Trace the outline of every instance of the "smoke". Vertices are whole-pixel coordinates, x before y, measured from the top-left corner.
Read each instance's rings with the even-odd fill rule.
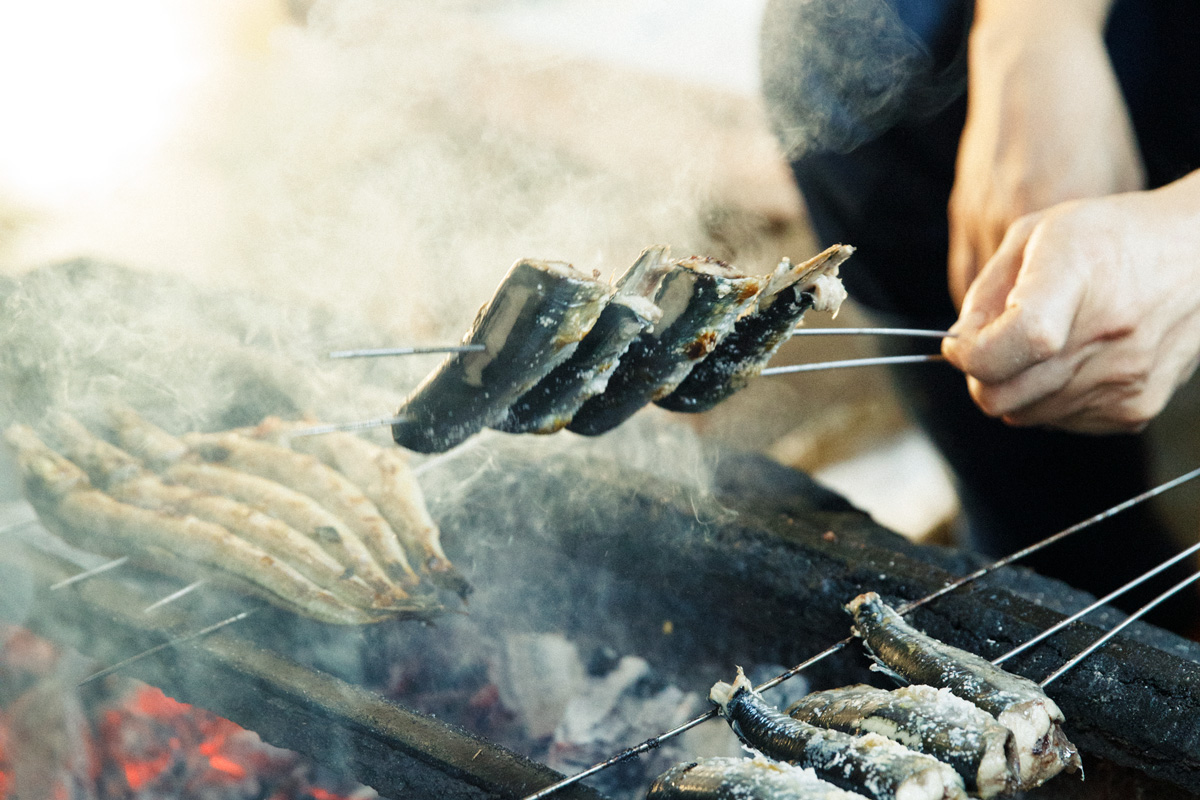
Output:
[[[963,25],[954,20],[926,20],[927,14],[887,0],[775,0],[767,5],[762,31],[763,89],[774,129],[792,159],[812,151],[846,152],[864,143],[900,121],[936,113],[965,89],[965,66],[960,60]],[[926,40],[943,38],[953,57],[949,66],[939,64]],[[898,7],[906,11],[907,20],[901,18]],[[921,25],[920,35],[910,24]]]
[[[351,1],[314,3],[296,20],[272,30],[268,53],[227,64],[193,97],[191,112],[152,169],[123,185],[104,205],[37,229],[10,257],[26,269],[52,257],[89,255],[156,273],[183,275],[202,285],[268,295],[296,305],[321,305],[362,318],[377,330],[368,345],[457,338],[513,262],[524,257],[562,260],[609,275],[629,265],[645,245],[668,242],[680,254],[712,252],[713,175],[739,160],[727,137],[747,116],[722,100],[716,107],[720,120],[699,119],[715,107],[662,79],[640,78],[506,38],[467,3]],[[769,268],[781,254],[773,251],[753,268]]]

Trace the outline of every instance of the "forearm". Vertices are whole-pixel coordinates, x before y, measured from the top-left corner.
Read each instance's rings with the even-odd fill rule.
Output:
[[[976,0],[974,26],[976,30],[998,28],[1050,35],[1069,30],[1102,33],[1115,0]]]

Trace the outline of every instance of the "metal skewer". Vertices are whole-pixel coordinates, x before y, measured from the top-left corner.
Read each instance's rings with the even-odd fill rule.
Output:
[[[260,606],[245,611],[192,633],[165,642],[121,661],[89,676],[78,683],[77,688],[116,672],[133,663],[167,648],[200,638],[229,625],[245,619],[264,608]]]
[[[792,330],[791,336],[840,335],[870,335],[901,336],[921,338],[956,338],[957,334],[946,331],[923,329],[891,328],[810,328],[798,327]]]
[[[765,376],[856,367],[944,361],[944,357],[937,354],[917,354],[913,355],[885,356],[811,363],[767,368],[762,370],[760,375]],[[295,438],[338,432],[352,432],[387,426],[404,422],[406,418],[402,415],[350,422],[322,424],[287,432],[286,437]],[[482,349],[482,345],[463,346],[477,350]],[[861,329],[865,330],[891,330],[889,329]],[[379,355],[387,354],[380,350]],[[931,334],[940,332],[925,332]]]
[[[348,350],[333,351],[328,354],[329,358],[337,359],[371,357],[384,357],[420,354],[478,352],[486,350],[486,344],[462,344],[445,346],[415,346],[384,348],[367,348]],[[890,328],[797,328],[792,331],[791,336],[826,335],[869,335],[902,336],[925,338],[953,338],[957,335],[944,331],[924,329]]]
[[[819,362],[765,368],[758,374],[765,376],[858,367],[945,361],[944,355],[936,354],[915,354],[913,355],[882,356]]]
[[[922,598],[911,601],[896,609],[899,614],[904,615],[968,583],[978,579],[1033,553],[1195,478],[1200,476],[1200,467],[1185,474],[1153,488],[998,560],[948,583],[940,589]],[[664,742],[718,715],[717,708],[713,708],[667,732],[647,740],[585,770],[526,796],[521,800],[541,800],[562,789],[614,765],[656,748]],[[854,636],[849,636],[754,689],[759,692],[772,688],[843,648],[853,640]],[[1049,677],[1046,682],[1058,678],[1056,674]],[[1086,652],[1075,658],[1086,656]]]
[[[201,587],[207,582],[203,579],[200,579],[162,598],[143,609],[143,614],[149,614],[157,609],[183,597]]]
[[[350,432],[364,430],[379,427],[384,427],[403,422],[407,419],[403,416],[392,416],[352,422],[323,424],[286,432],[286,438],[296,438],[338,432]]]
[[[1040,642],[1123,594],[1138,586],[1200,550],[1200,541],[1185,550],[1099,599],[1082,609],[1072,614],[1031,639],[993,660],[992,664],[999,665]]]
[[[95,576],[121,566],[129,561],[129,556],[122,556],[57,582],[48,588],[52,591],[58,590],[73,584]]]
[[[1071,669],[1130,624],[1178,592],[1200,579],[1200,571],[1181,581],[1132,614],[1052,673],[1038,685],[1044,687]]]
[[[463,344],[447,346],[426,346],[387,348],[373,348],[337,351],[330,352],[327,357],[337,359],[367,357],[380,357],[406,355],[438,353],[477,352],[485,350],[486,346],[482,344]]]

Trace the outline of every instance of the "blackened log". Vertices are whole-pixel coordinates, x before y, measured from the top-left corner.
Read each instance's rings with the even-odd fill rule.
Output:
[[[850,622],[842,604],[863,591],[875,590],[894,603],[924,596],[979,565],[981,560],[957,552],[913,546],[798,473],[784,470],[782,480],[794,482],[790,493],[763,492],[764,482],[781,479],[772,466],[747,481],[726,481],[741,491],[720,497],[616,469],[599,474],[594,463],[572,466],[560,457],[543,463],[493,451],[494,469],[474,480],[469,496],[455,495],[455,508],[438,507],[448,545],[473,562],[475,585],[508,581],[511,596],[553,611],[546,623],[573,638],[617,641],[698,687],[730,673],[734,664],[763,663],[796,664],[848,634]],[[1067,734],[1086,753],[1141,770],[1192,792],[1200,792],[1200,646],[1140,622],[1049,688],[1067,716]],[[993,659],[1063,618],[1063,614],[1029,598],[1075,610],[1092,601],[1090,596],[1021,568],[1009,568],[913,612],[912,622],[938,638]],[[1122,617],[1106,609],[1095,624],[1078,624],[1006,665],[1016,672],[1039,681]],[[881,679],[866,672],[867,660],[855,646],[807,672],[818,687]],[[530,558],[538,566],[528,572],[515,565]],[[663,622],[670,620],[672,634],[663,636]],[[755,485],[762,496],[748,496]]]

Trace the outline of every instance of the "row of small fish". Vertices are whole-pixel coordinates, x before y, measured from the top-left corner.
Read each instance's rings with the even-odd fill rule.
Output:
[[[753,759],[707,759],[674,767],[655,781],[648,793],[648,800],[749,800],[870,797],[879,800],[957,800],[971,796],[986,798],[1035,788],[1064,770],[1081,771],[1079,755],[1062,732],[1063,714],[1035,682],[1007,672],[976,655],[945,644],[914,629],[872,592],[856,597],[847,607],[854,616],[854,631],[881,669],[907,686],[891,691],[861,685],[810,694],[781,713],[758,695],[740,670],[733,683],[717,682],[709,695],[741,741],[762,755]]]
[[[402,451],[378,446],[350,434],[294,441],[305,453],[284,445],[290,424],[271,419],[250,430],[172,435],[128,409],[112,409],[107,426],[115,444],[95,434],[69,414],[51,413],[44,428],[53,448],[29,426],[12,425],[4,436],[15,453],[27,496],[45,526],[80,548],[111,557],[129,556],[135,563],[188,580],[203,579],[260,596],[276,605],[333,624],[362,624],[400,615],[427,616],[441,609],[438,588],[466,595],[470,588],[441,549],[440,536]]]
[[[462,341],[485,349],[451,355],[404,401],[392,430],[395,441],[408,449],[427,453],[445,451],[486,427],[513,433],[551,433],[564,428],[585,435],[598,435],[618,426],[650,401],[670,410],[696,412],[707,410],[745,386],[767,364],[808,309],[836,311],[846,296],[836,272],[854,248],[837,244],[800,265],[785,260],[768,276],[749,276],[716,259],[695,257],[671,261],[666,246],[649,247],[612,287],[562,262],[521,260],[511,268]]]

